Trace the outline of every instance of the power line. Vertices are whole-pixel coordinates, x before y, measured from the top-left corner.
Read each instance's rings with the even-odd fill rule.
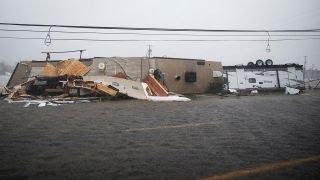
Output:
[[[185,28],[164,28],[144,27],[124,27],[104,26],[89,26],[69,25],[60,25],[40,24],[34,24],[14,23],[0,23],[0,25],[8,26],[12,26],[41,27],[54,27],[67,28],[88,29],[98,29],[119,30],[125,30],[146,31],[181,31],[202,32],[319,32],[320,30],[320,29],[314,28],[316,29],[293,29],[273,30],[242,30],[222,29],[191,29]]]
[[[269,40],[261,39],[143,39],[101,39],[81,38],[53,38],[50,40],[61,41],[86,41],[107,42],[265,42]],[[27,37],[7,36],[0,36],[0,39],[7,39],[28,40],[42,40],[45,38],[37,37]],[[319,40],[320,38],[284,38],[282,39],[270,39],[269,41],[277,42],[282,41],[290,41],[311,40]]]
[[[240,36],[247,37],[251,36],[254,37],[264,37],[267,35],[255,34],[192,34],[172,33],[126,33],[106,32],[86,31],[72,31],[54,30],[49,31],[52,33],[57,33],[76,34],[90,34],[109,35],[133,35],[152,36],[197,36],[195,37],[217,36],[217,37],[222,36],[229,37],[227,36],[234,37],[242,37]],[[6,29],[0,28],[0,31],[9,32],[23,32],[42,33],[47,33],[48,31],[41,30],[25,29]],[[277,37],[281,36],[296,37],[305,37],[316,36],[320,36],[320,34],[274,34],[271,36],[277,36]]]

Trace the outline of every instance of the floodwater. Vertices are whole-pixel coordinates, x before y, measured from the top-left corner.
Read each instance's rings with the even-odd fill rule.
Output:
[[[320,155],[320,91],[312,91],[299,96],[277,95],[245,96],[241,97],[196,96],[192,102],[151,102],[135,100],[107,101],[39,108],[35,107],[23,108],[23,104],[9,104],[0,100],[0,179],[196,179],[229,173],[251,167]],[[297,165],[242,177],[244,179],[320,179],[320,161]]]

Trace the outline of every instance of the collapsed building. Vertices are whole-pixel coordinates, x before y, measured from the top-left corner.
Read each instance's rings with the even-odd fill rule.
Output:
[[[121,95],[125,95],[133,98],[140,99],[158,101],[187,101],[189,99],[179,94],[205,93],[209,89],[217,78],[222,75],[222,67],[220,62],[191,59],[156,57],[151,58],[139,57],[96,57],[85,59],[54,60],[48,61],[22,61],[17,64],[7,84],[6,89],[9,98],[34,97],[82,97],[87,97],[106,96],[115,97]]]

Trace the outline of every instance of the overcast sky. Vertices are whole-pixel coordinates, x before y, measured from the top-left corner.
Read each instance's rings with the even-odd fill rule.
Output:
[[[269,0],[265,1],[255,0],[137,0],[27,0],[1,0],[0,11],[0,22],[27,23],[78,25],[115,26],[150,27],[179,28],[233,29],[303,29],[320,28],[320,0]],[[49,47],[44,45],[43,40],[22,40],[0,39],[0,60],[5,60],[12,63],[22,60],[39,59],[46,58],[40,51],[59,51],[79,49],[87,49],[83,57],[106,56],[121,56],[125,57],[132,56],[145,56],[148,44],[152,44],[153,56],[164,56],[173,57],[196,58],[221,61],[224,65],[245,64],[251,60],[272,58],[276,64],[292,62],[303,64],[306,55],[309,68],[313,63],[316,68],[320,68],[320,40],[270,42],[271,53],[266,53],[266,42],[109,42],[53,41]],[[181,37],[161,36],[105,35],[87,35],[79,34],[75,35],[52,33],[52,38],[89,38],[112,39],[233,39],[268,39],[267,34],[262,32],[263,37]],[[0,32],[0,36],[45,37],[47,33],[9,32]],[[61,58],[78,57],[78,53],[52,55],[53,59]],[[0,28],[9,28],[14,29],[18,27],[10,27],[0,26]],[[273,37],[271,32],[271,40],[282,37]],[[52,30],[61,30],[54,27]],[[31,27],[27,29],[39,29]],[[47,27],[40,30],[48,30]]]

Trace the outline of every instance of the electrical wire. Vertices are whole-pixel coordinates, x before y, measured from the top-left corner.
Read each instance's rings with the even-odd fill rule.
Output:
[[[202,37],[211,36],[215,36],[219,37],[220,36],[224,36],[229,37],[227,36],[234,37],[241,36],[245,37],[249,36],[256,37],[254,36],[261,37],[261,36],[265,37],[265,35],[259,34],[194,34],[174,33],[126,33],[106,32],[86,31],[72,31],[54,30],[49,31],[52,33],[57,33],[76,34],[90,34],[109,35],[133,35],[152,36],[200,36],[198,37],[204,36]],[[0,28],[0,31],[9,32],[23,32],[42,33],[47,33],[48,31],[43,30],[23,29],[6,29]],[[320,36],[320,34],[275,34],[271,36],[276,36],[301,37],[316,36]]]
[[[191,29],[185,28],[187,29],[181,28],[164,28],[144,27],[124,27],[104,26],[89,26],[69,25],[65,25],[35,24],[15,23],[0,23],[0,25],[7,26],[11,26],[42,27],[54,27],[67,28],[88,29],[98,29],[119,30],[125,30],[146,31],[181,31],[202,32],[319,32],[320,30],[316,28],[312,29],[292,29],[272,30],[242,30],[222,29]]]
[[[101,39],[81,38],[53,38],[50,40],[61,41],[86,41],[107,42],[266,42],[269,40],[263,39]],[[0,39],[15,39],[20,40],[43,40],[43,38],[39,37],[27,37],[7,36],[0,36]],[[270,39],[269,41],[275,42],[284,41],[290,41],[311,40],[320,40],[320,38],[284,38],[282,39]]]

